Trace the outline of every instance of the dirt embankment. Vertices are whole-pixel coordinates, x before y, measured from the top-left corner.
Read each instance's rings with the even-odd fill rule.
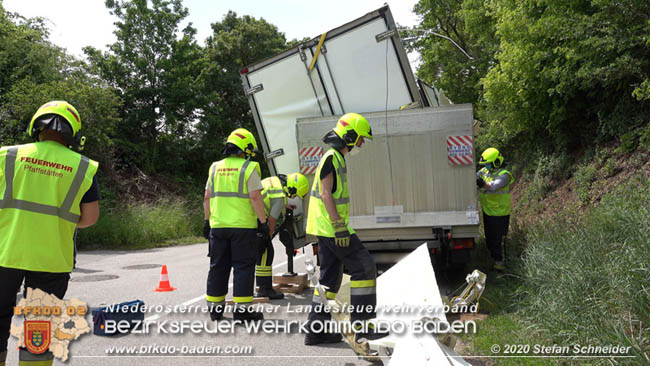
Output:
[[[598,205],[602,197],[619,185],[624,184],[636,176],[644,177],[650,180],[650,150],[640,148],[633,153],[629,154],[617,152],[617,145],[604,148],[606,158],[580,164],[578,163],[570,167],[570,177],[562,181],[548,181],[550,188],[546,194],[535,195],[530,192],[533,182],[531,177],[516,177],[517,180],[512,189],[513,211],[515,229],[528,227],[551,218],[561,209],[569,208],[581,212],[594,205]],[[587,180],[577,172],[581,169],[592,168],[594,173],[591,179]],[[576,161],[582,160],[578,157]]]

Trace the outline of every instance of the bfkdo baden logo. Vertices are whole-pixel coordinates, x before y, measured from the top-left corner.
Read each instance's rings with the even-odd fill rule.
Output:
[[[25,297],[14,308],[14,317],[24,317],[24,322],[19,326],[11,325],[11,335],[17,338],[18,347],[23,347],[33,354],[42,354],[48,351],[52,352],[53,356],[65,362],[68,358],[70,343],[91,330],[85,318],[88,308],[86,303],[78,299],[63,300],[37,289],[28,288]]]
[[[24,322],[24,338],[25,346],[30,353],[37,354],[41,354],[45,352],[49,349],[51,337],[50,338],[51,330],[51,321],[27,321]]]

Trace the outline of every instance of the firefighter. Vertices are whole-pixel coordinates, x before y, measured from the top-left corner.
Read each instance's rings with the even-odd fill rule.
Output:
[[[204,234],[209,234],[209,245],[210,267],[207,280],[207,302],[210,309],[210,316],[213,321],[223,318],[224,307],[231,267],[234,273],[233,301],[235,305],[233,320],[254,321],[263,319],[263,313],[252,310],[249,305],[252,304],[258,241],[258,234],[268,235],[269,230],[264,209],[260,167],[258,163],[251,160],[256,154],[257,146],[254,136],[246,129],[240,128],[235,130],[229,135],[223,153],[228,156],[212,164],[209,170],[209,175],[204,197]]]
[[[99,215],[99,190],[95,176],[99,164],[72,150],[82,151],[86,139],[80,134],[81,122],[79,114],[72,105],[64,101],[53,101],[42,105],[32,117],[27,133],[37,142],[0,148],[0,260],[0,365],[5,366],[10,326],[18,290],[24,279],[25,288],[41,289],[62,299],[66,293],[71,272],[73,268],[74,235],[77,228],[86,228],[96,223]],[[25,347],[19,350],[19,365],[52,365],[53,353],[31,354]]]
[[[504,158],[496,148],[490,147],[483,152],[479,164],[486,166],[477,172],[477,185],[479,189],[479,198],[483,213],[483,221],[487,247],[494,262],[493,269],[497,271],[504,271],[506,254],[505,241],[508,231],[511,208],[511,203],[510,186],[514,181],[512,174],[505,167]]]
[[[269,228],[269,237],[266,237],[260,244],[258,257],[255,270],[256,274],[256,282],[259,289],[255,297],[268,297],[271,299],[280,299],[284,298],[284,294],[275,291],[272,286],[272,266],[274,255],[274,251],[271,239],[276,229],[276,225],[281,216],[285,213],[286,208],[292,209],[296,207],[287,204],[287,198],[293,198],[297,196],[302,200],[309,190],[309,183],[307,178],[301,173],[292,173],[287,176],[282,174],[272,177],[266,178],[262,180],[263,189],[262,194],[266,216]]]
[[[351,287],[350,294],[352,310],[349,319],[356,325],[362,325],[362,330],[356,332],[355,338],[378,339],[388,334],[376,331],[368,321],[376,316],[376,265],[369,252],[363,245],[349,224],[349,202],[346,155],[355,148],[360,148],[366,139],[372,139],[371,127],[365,117],[356,113],[347,113],[339,119],[334,129],[324,136],[323,141],[332,147],[321,157],[315,176],[310,195],[306,232],[317,237],[319,250],[320,272],[320,284],[327,288],[326,299],[334,299],[340,286],[344,265],[351,276]],[[324,308],[317,290],[314,291],[312,309],[308,318],[308,328],[310,332],[306,334],[305,345],[340,342],[341,337],[340,333],[314,332],[321,327],[313,324],[331,320],[331,314]]]

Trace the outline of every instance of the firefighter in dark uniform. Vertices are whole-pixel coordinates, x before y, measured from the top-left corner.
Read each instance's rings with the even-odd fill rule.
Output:
[[[293,198],[297,196],[302,200],[309,190],[309,183],[307,178],[301,173],[293,173],[288,175],[281,175],[266,178],[262,180],[263,189],[262,195],[264,202],[264,207],[268,222],[269,230],[269,239],[273,237],[276,229],[276,224],[285,212],[287,208],[291,209],[295,208],[287,204],[287,198]],[[272,265],[274,257],[274,249],[271,240],[267,240],[260,245],[259,254],[255,270],[256,272],[256,282],[259,289],[255,297],[268,297],[271,299],[283,299],[284,295],[274,290],[272,286]]]
[[[38,142],[16,146],[0,147],[0,365],[5,366],[9,333],[17,293],[24,279],[25,288],[41,289],[62,299],[66,292],[74,261],[74,237],[76,229],[88,227],[96,223],[99,213],[99,191],[95,177],[98,167],[98,163],[70,149],[82,151],[85,140],[80,134],[81,122],[78,112],[72,105],[64,101],[54,101],[41,106],[31,120],[27,133]],[[22,347],[19,352],[19,365],[52,365],[53,353],[32,354]]]
[[[234,273],[233,301],[236,307],[233,316],[234,320],[251,321],[263,319],[263,314],[249,308],[252,303],[255,274],[255,266],[259,243],[258,234],[268,235],[269,231],[264,210],[260,166],[250,159],[255,156],[257,145],[252,133],[240,127],[230,134],[223,152],[227,157],[212,164],[209,170],[209,176],[204,198],[204,235],[209,234],[209,245],[210,267],[207,280],[207,300],[212,321],[222,319],[230,274],[232,268]]]
[[[344,265],[351,276],[351,287],[350,294],[352,310],[349,317],[352,322],[366,322],[376,316],[376,264],[349,224],[349,198],[345,155],[355,147],[360,148],[366,139],[372,139],[372,133],[368,121],[361,114],[347,113],[339,119],[335,128],[324,137],[323,141],[331,147],[322,157],[317,168],[310,196],[306,232],[317,237],[318,241],[320,268],[320,284],[327,288],[326,299],[334,299],[341,283]],[[316,321],[326,321],[331,319],[331,315],[322,308],[320,296],[315,289],[311,311],[308,318],[309,328],[319,329],[310,324]],[[340,333],[310,332],[305,337],[305,345],[337,342],[341,340]],[[356,338],[377,339],[383,337],[386,333],[375,331],[371,324],[366,324],[367,331],[356,332]],[[372,311],[359,311],[361,307],[367,310],[369,306]]]

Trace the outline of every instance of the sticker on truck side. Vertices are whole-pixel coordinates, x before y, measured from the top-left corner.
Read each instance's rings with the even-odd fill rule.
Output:
[[[474,162],[473,149],[474,151],[473,142],[473,136],[448,136],[447,141],[448,156],[448,160],[451,165],[472,165]]]
[[[307,175],[314,174],[318,166],[320,159],[323,154],[322,147],[318,146],[313,146],[300,149],[299,156],[300,165],[300,169],[302,174]]]

